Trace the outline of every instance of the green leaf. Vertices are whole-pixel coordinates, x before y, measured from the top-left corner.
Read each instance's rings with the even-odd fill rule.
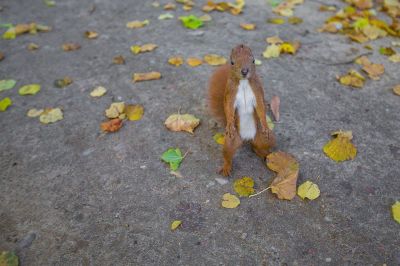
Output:
[[[49,7],[54,7],[56,4],[54,0],[43,0],[44,4],[48,6]]]
[[[203,25],[203,21],[198,17],[194,15],[191,15],[187,16],[182,16],[178,18],[182,21],[183,26],[190,29],[196,29],[202,26]]]
[[[12,105],[12,102],[10,98],[8,97],[5,98],[0,101],[0,110],[1,112],[6,111],[9,106]]]
[[[273,7],[275,7],[279,5],[282,1],[283,0],[268,0],[268,3]]]
[[[19,265],[18,258],[13,252],[6,251],[2,251],[0,254],[0,265],[3,266],[17,266]]]
[[[3,91],[11,89],[15,86],[16,82],[16,81],[11,79],[9,80],[0,80],[0,92]]]
[[[28,85],[22,86],[19,90],[19,94],[22,95],[34,95],[40,91],[41,87],[39,84],[30,84]]]
[[[161,159],[165,162],[170,164],[170,168],[174,171],[178,169],[182,160],[183,160],[182,154],[179,148],[173,149],[175,148],[171,148],[162,154],[162,155]]]
[[[6,29],[11,28],[13,27],[13,24],[11,23],[1,23],[0,26],[0,28],[8,28]]]

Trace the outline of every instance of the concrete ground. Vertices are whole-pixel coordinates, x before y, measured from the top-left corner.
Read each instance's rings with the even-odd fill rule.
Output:
[[[50,9],[41,1],[3,0],[0,23],[25,23],[33,21],[54,27],[52,32],[20,36],[11,41],[0,40],[0,49],[6,56],[0,64],[0,79],[13,78],[18,81],[16,88],[0,94],[1,98],[9,96],[15,104],[0,115],[0,250],[16,251],[23,265],[400,265],[400,227],[391,216],[390,207],[400,196],[400,116],[400,98],[391,92],[391,88],[400,82],[399,65],[391,63],[376,51],[381,46],[389,46],[394,39],[389,37],[372,42],[374,49],[371,61],[385,64],[385,73],[379,81],[368,80],[363,89],[355,91],[336,82],[336,76],[356,66],[348,61],[365,51],[361,45],[347,40],[344,36],[316,32],[331,13],[317,12],[321,3],[343,6],[342,1],[307,1],[295,9],[295,15],[305,19],[301,25],[274,25],[265,23],[266,18],[275,17],[265,0],[248,0],[243,15],[233,16],[227,13],[209,13],[214,19],[196,32],[182,27],[176,17],[190,13],[202,15],[200,8],[206,1],[196,1],[196,7],[190,12],[183,11],[179,4],[173,20],[158,21],[157,17],[166,11],[151,6],[151,1],[101,0],[84,0],[56,1],[56,6]],[[265,188],[274,176],[247,146],[243,148],[235,156],[233,174],[226,184],[221,184],[215,179],[221,177],[216,172],[222,162],[221,148],[211,137],[224,129],[216,126],[206,109],[206,83],[214,67],[205,65],[194,68],[185,65],[177,68],[166,63],[169,57],[178,54],[186,57],[216,53],[227,57],[232,47],[241,42],[248,44],[263,63],[257,70],[263,78],[267,100],[278,94],[281,99],[281,122],[276,125],[277,149],[292,153],[300,162],[299,184],[306,180],[317,182],[322,195],[314,201],[304,201],[297,197],[291,201],[280,201],[270,192],[242,201],[237,209],[225,209],[220,207],[222,195],[227,192],[233,193],[232,181],[245,175],[254,177],[257,190]],[[104,111],[113,100],[144,104],[145,114],[140,122],[127,122],[118,133],[104,135],[98,126],[105,120]],[[354,160],[337,164],[323,154],[322,147],[330,138],[330,132],[338,129],[352,130],[358,153]],[[260,56],[266,45],[265,38],[277,34],[285,40],[299,40],[303,45],[295,56],[286,55],[267,61]],[[198,116],[202,120],[194,135],[170,132],[162,125],[166,118],[179,110]],[[179,147],[183,152],[190,151],[181,165],[182,178],[171,176],[168,166],[160,160],[161,154],[170,147]],[[62,106],[64,119],[54,124],[43,125],[37,119],[26,117],[27,109]],[[160,71],[163,76],[160,80],[132,84],[131,79],[132,72]],[[154,52],[133,56],[129,50],[130,45],[150,42],[159,46]],[[36,96],[18,96],[18,87],[30,83],[40,83],[43,89]],[[150,19],[150,24],[142,29],[131,30],[125,27],[126,21]],[[73,78],[74,83],[63,89],[54,88],[53,81],[66,75]],[[64,53],[60,47],[64,42],[79,42],[83,48],[74,52]],[[95,99],[88,94],[97,85],[105,86],[109,91],[103,98]],[[82,34],[87,30],[96,30],[101,34],[97,40],[86,40]],[[238,26],[242,22],[254,22],[259,27],[254,31],[244,31]],[[112,65],[112,58],[120,54],[126,57],[126,65]],[[183,220],[182,227],[174,231],[169,230],[172,220]],[[33,53],[25,48],[31,42],[37,43],[41,48]]]

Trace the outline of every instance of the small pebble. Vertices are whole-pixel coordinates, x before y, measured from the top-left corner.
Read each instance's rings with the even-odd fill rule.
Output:
[[[141,164],[140,169],[146,169],[148,167],[146,165],[142,165]]]

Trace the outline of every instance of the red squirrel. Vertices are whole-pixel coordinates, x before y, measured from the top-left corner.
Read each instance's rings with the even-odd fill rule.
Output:
[[[223,148],[223,155],[224,163],[219,173],[227,177],[231,174],[233,157],[237,149],[242,145],[243,141],[249,141],[256,154],[264,160],[269,153],[270,148],[275,145],[275,138],[273,133],[269,128],[266,119],[266,107],[262,83],[256,72],[255,61],[254,57],[250,48],[242,44],[232,49],[230,57],[230,62],[217,68],[212,75],[209,81],[209,107],[212,114],[218,119],[222,121],[225,127],[225,140]]]

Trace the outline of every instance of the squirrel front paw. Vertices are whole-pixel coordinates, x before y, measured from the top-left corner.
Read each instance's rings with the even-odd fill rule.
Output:
[[[230,124],[231,125],[227,125],[226,130],[226,136],[230,138],[233,138],[236,133],[236,129],[235,129],[234,125]]]
[[[220,174],[226,177],[227,177],[231,175],[231,170],[232,170],[231,166],[227,166],[225,165],[217,172]]]

